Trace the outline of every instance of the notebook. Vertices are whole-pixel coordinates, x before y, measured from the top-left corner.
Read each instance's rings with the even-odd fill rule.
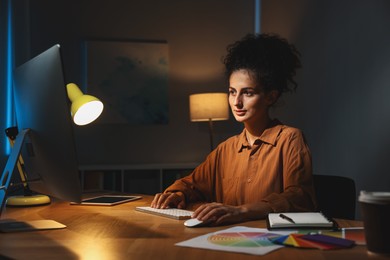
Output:
[[[299,229],[303,228],[310,229],[328,229],[335,228],[336,223],[333,220],[329,219],[320,212],[287,212],[283,213],[269,213],[267,219],[267,225],[268,229]]]

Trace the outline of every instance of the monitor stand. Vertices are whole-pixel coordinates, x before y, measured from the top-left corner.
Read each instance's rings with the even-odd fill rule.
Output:
[[[6,233],[11,232],[31,231],[44,230],[61,229],[66,228],[66,226],[60,223],[53,220],[43,220],[23,221],[7,220],[3,220],[1,221],[0,222],[0,232]]]
[[[8,159],[6,165],[0,178],[0,214],[4,206],[7,190],[10,184],[11,177],[14,171],[16,165],[18,161],[22,146],[24,142],[26,135],[30,130],[26,129],[20,132],[17,136]],[[23,221],[19,221],[11,219],[5,219],[0,221],[0,232],[30,231],[38,230],[42,230],[57,229],[65,228],[66,226],[53,220],[45,220]]]

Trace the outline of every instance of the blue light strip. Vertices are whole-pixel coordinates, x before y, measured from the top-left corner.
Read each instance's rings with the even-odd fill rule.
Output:
[[[7,19],[7,40],[6,46],[7,51],[6,79],[6,127],[14,126],[15,122],[14,116],[13,101],[13,95],[12,91],[13,87],[13,65],[14,61],[13,50],[12,17],[12,8],[11,4],[12,0],[8,0]],[[10,154],[11,149],[10,144],[5,136],[5,152],[7,155]]]
[[[254,33],[260,33],[260,28],[261,8],[261,0],[254,0],[255,2],[255,10]]]

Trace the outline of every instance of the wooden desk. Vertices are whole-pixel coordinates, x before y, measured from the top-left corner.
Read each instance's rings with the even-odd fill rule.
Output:
[[[7,208],[3,210],[2,219],[28,220],[51,219],[55,220],[66,225],[66,229],[42,231],[11,233],[0,233],[0,258],[7,257],[14,259],[126,259],[194,259],[198,260],[213,259],[254,259],[260,257],[250,255],[174,246],[175,243],[208,233],[228,228],[229,226],[220,227],[186,228],[181,221],[147,214],[133,210],[135,206],[145,206],[150,204],[152,196],[144,196],[140,200],[111,207],[99,206],[88,206],[70,205],[66,202],[55,202],[48,206],[43,206],[27,208]],[[270,253],[261,258],[268,259],[368,259],[365,246],[357,246],[351,249],[325,251],[310,249],[283,248]],[[360,221],[338,220],[341,227],[357,226],[363,225]],[[239,224],[243,226],[265,228],[265,221],[253,221]]]

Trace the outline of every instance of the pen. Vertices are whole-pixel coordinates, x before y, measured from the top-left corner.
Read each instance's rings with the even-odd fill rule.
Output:
[[[294,220],[287,216],[281,213],[280,215],[279,213],[279,217],[288,221],[295,224]]]
[[[341,228],[341,231],[356,230],[364,230],[364,227],[343,227],[345,228]]]

